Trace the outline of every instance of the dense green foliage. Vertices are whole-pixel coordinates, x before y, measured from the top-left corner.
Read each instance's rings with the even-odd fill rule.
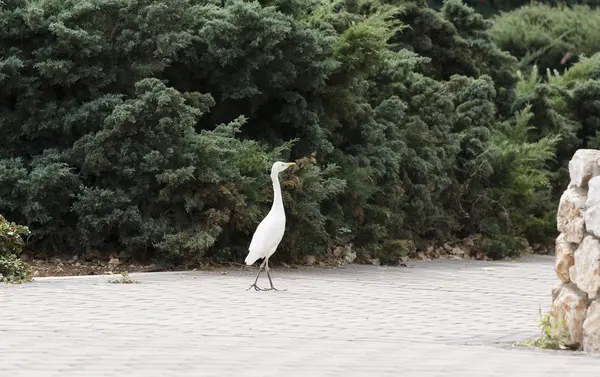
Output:
[[[24,243],[21,235],[29,235],[30,231],[27,227],[18,225],[12,222],[7,221],[3,216],[0,216],[0,282],[13,283],[19,283],[26,282],[31,280],[31,275],[29,267],[17,257],[20,252],[21,254]]]
[[[550,190],[539,208],[554,208],[568,182],[567,163],[577,148],[600,148],[600,139],[597,134],[600,124],[597,100],[600,89],[600,46],[599,31],[600,12],[593,1],[584,5],[558,5],[552,6],[541,4],[524,6],[511,12],[498,15],[494,20],[494,25],[490,30],[491,37],[502,49],[508,51],[519,60],[520,75],[521,79],[517,89],[517,98],[513,106],[514,111],[530,105],[533,116],[531,123],[537,126],[529,135],[529,141],[553,134],[562,136],[558,144],[554,160],[549,166],[552,173]]]
[[[534,0],[536,1],[528,0],[465,0],[465,4],[473,8],[480,13],[487,17],[492,17],[496,15],[500,12],[507,12],[516,10],[529,5],[533,3],[554,6],[558,6],[565,5],[570,6],[583,5],[596,6],[600,5],[600,0]],[[435,8],[441,8],[443,5],[443,0],[429,0],[430,5]]]
[[[567,6],[563,5],[553,6],[540,4],[524,6],[512,12],[503,13],[494,19],[494,26],[490,29],[490,33],[497,44],[504,50],[508,51],[514,56],[519,58],[523,69],[532,64],[536,64],[543,73],[548,69],[561,71],[577,60],[577,55],[583,54],[589,56],[600,50],[600,9],[585,5]],[[568,54],[574,54],[573,58]]]
[[[124,250],[138,258],[157,257],[163,261],[195,263],[202,258],[224,261],[242,261],[254,228],[269,209],[273,195],[267,171],[275,159],[298,161],[297,169],[288,169],[282,177],[289,226],[276,258],[293,260],[350,243],[361,252],[391,263],[410,250],[413,241],[425,239],[439,242],[480,233],[484,252],[493,257],[517,255],[532,243],[550,243],[554,236],[555,190],[560,188],[563,166],[577,146],[598,144],[595,103],[595,58],[578,63],[568,73],[546,82],[528,71],[518,72],[518,61],[496,44],[491,21],[457,0],[447,0],[439,11],[428,7],[425,0],[344,1],[228,0],[225,7],[212,0],[6,0],[0,4],[0,132],[0,212],[13,221],[28,225],[32,232],[28,247],[45,254]]]

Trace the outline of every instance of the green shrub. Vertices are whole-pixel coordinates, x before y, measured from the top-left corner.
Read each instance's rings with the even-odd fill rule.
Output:
[[[494,18],[494,24],[490,31],[491,36],[501,49],[509,52],[520,60],[522,70],[535,63],[543,73],[548,69],[562,71],[577,61],[577,55],[592,55],[600,50],[600,8],[583,5],[565,5],[529,4],[509,12],[502,13]],[[575,55],[564,64],[560,62],[567,53],[571,53]]]
[[[531,108],[528,107],[516,114],[515,121],[506,122],[492,134],[489,147],[479,158],[491,161],[493,172],[488,178],[490,183],[477,204],[479,211],[484,210],[480,216],[479,232],[493,239],[484,250],[493,258],[518,256],[519,252],[527,249],[526,235],[532,235],[540,229],[539,222],[544,219],[551,220],[556,212],[555,204],[541,200],[550,187],[551,172],[546,164],[553,159],[561,135],[549,135],[535,142],[528,141],[528,132],[534,128],[529,123],[532,117]],[[554,221],[541,226],[549,232],[529,241],[551,243],[554,238],[555,230]],[[541,213],[536,215],[536,210]]]
[[[403,258],[407,258],[409,254],[415,251],[415,244],[410,240],[386,240],[378,244],[373,246],[369,253],[370,259],[379,259],[380,263],[384,265],[390,265],[394,266],[399,264]]]
[[[0,282],[11,283],[22,283],[31,281],[31,274],[30,267],[26,263],[19,259],[14,255],[8,255],[6,256],[0,256]]]
[[[18,225],[12,222],[7,221],[4,217],[0,215],[0,282],[17,283],[27,282],[31,280],[31,274],[28,266],[22,261],[18,259],[17,255],[21,253],[24,243],[20,235],[30,235],[29,229],[25,226]]]
[[[529,108],[532,126],[527,133],[527,139],[531,142],[537,142],[548,136],[561,135],[556,145],[553,159],[547,161],[547,169],[551,172],[548,190],[538,190],[536,201],[537,205],[529,210],[531,215],[527,220],[531,225],[527,231],[527,239],[538,238],[533,242],[540,242],[542,233],[546,234],[546,239],[556,236],[554,215],[561,195],[569,181],[567,163],[578,148],[595,148],[599,145],[596,138],[600,114],[595,102],[600,86],[600,54],[595,54],[588,58],[583,58],[562,73],[548,71],[541,73],[535,65],[527,74],[519,73],[520,79],[516,89],[516,100],[513,104],[514,112]]]
[[[298,165],[282,174],[283,197],[289,218],[286,235],[275,258],[292,261],[350,243],[362,255],[370,254],[392,264],[408,252],[404,244],[418,238],[444,240],[479,232],[491,241],[488,251],[494,257],[514,255],[527,246],[521,240],[549,239],[552,197],[548,182],[559,182],[548,168],[556,151],[556,167],[563,167],[579,137],[594,138],[596,83],[583,80],[594,75],[589,62],[562,76],[565,84],[541,82],[517,75],[515,59],[496,46],[489,31],[493,24],[457,0],[447,1],[439,11],[428,7],[424,0],[378,1],[325,0],[311,2],[228,0],[224,8],[212,0],[142,0],[128,3],[110,0],[10,0],[0,4],[0,132],[5,140],[0,147],[0,211],[15,221],[32,227],[30,242],[36,253],[128,250],[135,258],[154,258],[168,263],[195,264],[204,258],[219,262],[243,260],[253,231],[271,206],[272,192],[268,170],[274,160],[295,160]],[[563,133],[567,136],[559,143],[554,136]]]

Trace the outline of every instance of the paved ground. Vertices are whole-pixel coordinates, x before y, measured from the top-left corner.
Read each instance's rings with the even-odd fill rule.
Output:
[[[0,377],[79,377],[102,376],[135,377],[233,376],[237,377],[388,376],[478,376],[590,376],[600,371],[600,358],[574,353],[562,353],[510,347],[510,342],[537,335],[537,310],[549,307],[551,287],[556,282],[550,257],[537,257],[526,261],[502,263],[463,261],[413,262],[410,268],[355,266],[337,270],[274,271],[274,283],[279,288],[288,288],[286,292],[245,291],[253,279],[254,270],[226,274],[202,272],[132,275],[140,284],[110,284],[107,277],[37,279],[35,283],[19,286],[0,285]]]

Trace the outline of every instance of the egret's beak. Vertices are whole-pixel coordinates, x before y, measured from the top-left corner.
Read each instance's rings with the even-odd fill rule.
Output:
[[[288,167],[296,165],[296,163],[294,162],[289,162],[291,163],[287,163],[286,166],[288,166]]]

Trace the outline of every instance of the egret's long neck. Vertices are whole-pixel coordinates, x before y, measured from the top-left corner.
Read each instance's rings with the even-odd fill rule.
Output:
[[[281,188],[278,175],[277,173],[273,173],[271,174],[272,184],[273,182],[274,197],[273,204],[271,210],[277,210],[275,209],[283,210],[283,203],[281,191]]]

